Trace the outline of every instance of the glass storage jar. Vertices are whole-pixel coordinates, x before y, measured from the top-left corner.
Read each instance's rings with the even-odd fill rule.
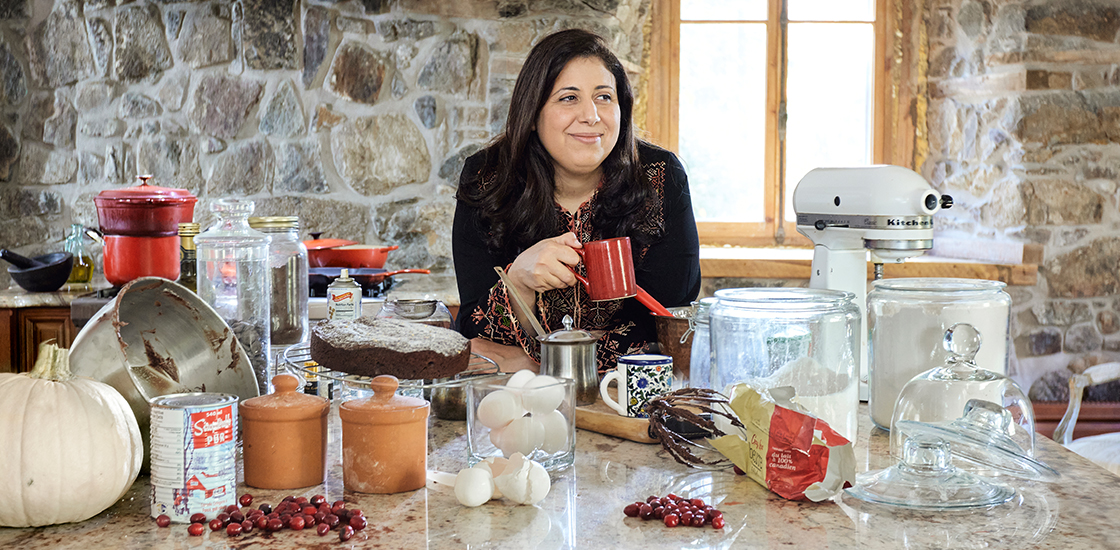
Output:
[[[211,204],[211,209],[217,216],[217,223],[195,238],[197,261],[197,284],[199,297],[214,308],[230,327],[252,363],[260,395],[270,393],[269,382],[270,317],[269,236],[251,228],[247,221],[255,206],[251,200],[221,199]]]
[[[278,354],[288,347],[307,340],[309,328],[308,306],[309,288],[309,266],[307,249],[298,236],[299,218],[295,216],[274,216],[270,217],[252,217],[248,219],[250,227],[266,234],[271,238],[269,246],[269,266],[271,293],[270,316],[270,343],[272,347],[270,358],[275,360]]]
[[[1002,374],[1007,374],[1009,322],[1011,298],[1004,290],[1005,284],[997,281],[949,278],[900,278],[875,281],[868,295],[867,309],[869,338],[868,359],[869,408],[872,420],[880,428],[889,429],[894,408],[904,385],[916,375],[946,363],[950,356],[941,344],[947,329],[958,323],[968,323],[979,331],[983,344],[975,359],[977,367]]]
[[[693,331],[693,336],[690,357],[690,365],[689,382],[691,387],[704,388],[712,388],[710,321],[710,310],[718,299],[714,297],[707,297],[693,303],[695,310],[691,320]]]
[[[760,391],[782,386],[794,386],[797,402],[849,440],[855,439],[857,425],[860,314],[852,293],[833,290],[797,288],[744,288],[719,290],[715,294],[717,300],[709,313],[713,364],[712,388],[723,392],[732,384],[746,382]]]

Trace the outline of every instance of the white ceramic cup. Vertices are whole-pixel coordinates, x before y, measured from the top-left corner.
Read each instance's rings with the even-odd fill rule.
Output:
[[[622,416],[643,418],[648,416],[642,409],[649,400],[671,391],[673,369],[672,358],[666,355],[640,354],[619,357],[616,368],[605,375],[600,384],[600,395],[606,404]],[[611,399],[607,390],[612,381],[618,385],[618,401]]]

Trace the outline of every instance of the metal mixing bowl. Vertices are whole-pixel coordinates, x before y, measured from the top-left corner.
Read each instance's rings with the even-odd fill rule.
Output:
[[[150,446],[150,399],[163,395],[188,392],[212,392],[233,394],[244,400],[259,395],[255,376],[247,355],[224,320],[194,293],[172,281],[155,277],[143,277],[126,284],[114,300],[99,310],[77,335],[70,349],[71,373],[104,382],[116,388],[127,400],[136,416],[145,445],[144,470],[148,465]]]

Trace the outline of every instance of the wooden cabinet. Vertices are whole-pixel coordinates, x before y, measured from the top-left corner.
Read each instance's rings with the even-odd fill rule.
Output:
[[[0,342],[0,372],[28,372],[34,364],[40,343],[50,339],[55,339],[60,347],[69,347],[78,330],[70,320],[70,307],[32,307],[30,308],[0,309],[0,337],[7,343]]]

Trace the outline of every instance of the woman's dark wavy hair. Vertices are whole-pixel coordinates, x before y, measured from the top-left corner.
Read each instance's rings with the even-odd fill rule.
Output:
[[[594,58],[600,60],[613,75],[616,82],[616,97],[620,110],[618,142],[602,163],[604,178],[592,216],[592,223],[597,231],[596,239],[629,236],[638,250],[652,237],[637,231],[644,205],[653,192],[648,177],[641,170],[632,118],[634,96],[625,69],[601,37],[585,30],[573,29],[555,33],[545,38],[532,49],[520,72],[513,91],[505,131],[486,149],[480,178],[494,178],[493,184],[460,186],[458,198],[479,210],[481,219],[488,232],[486,242],[491,249],[511,257],[539,241],[565,232],[556,216],[549,215],[554,209],[554,169],[551,158],[533,128],[562,70],[573,59]]]

